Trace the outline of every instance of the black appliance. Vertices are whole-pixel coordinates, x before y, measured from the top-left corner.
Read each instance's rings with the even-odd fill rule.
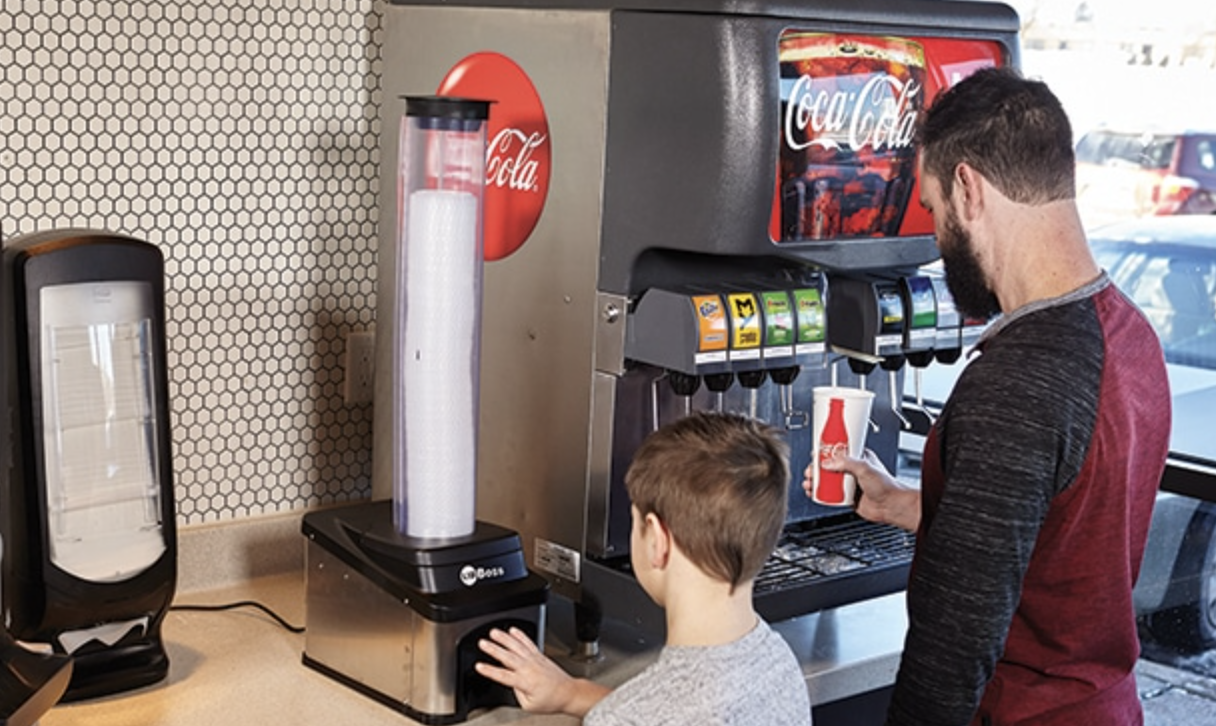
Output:
[[[131,237],[97,230],[69,229],[23,235],[9,240],[4,247],[1,312],[12,464],[0,493],[5,556],[4,587],[10,630],[19,640],[48,643],[56,653],[72,656],[73,670],[63,701],[104,695],[158,682],[168,674],[168,658],[159,632],[175,590],[176,540],[167,389],[163,256],[155,245]]]

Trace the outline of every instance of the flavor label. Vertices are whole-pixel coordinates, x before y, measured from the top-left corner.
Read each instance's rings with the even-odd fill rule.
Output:
[[[765,324],[764,342],[766,346],[772,347],[779,346],[790,346],[794,343],[795,335],[795,322],[793,309],[790,302],[789,293],[782,291],[761,292],[761,299],[764,312]]]
[[[698,323],[698,349],[701,353],[716,351],[725,351],[728,344],[728,323],[725,309],[718,295],[702,295],[691,298],[696,319]]]
[[[762,341],[761,315],[756,296],[750,293],[735,293],[727,296],[731,319],[731,350],[758,349]]]
[[[910,321],[909,327],[914,330],[927,328],[936,330],[937,324],[937,305],[933,288],[932,282],[929,278],[921,276],[906,277],[910,309],[909,313]]]
[[[795,303],[797,339],[799,344],[812,343],[824,343],[826,338],[825,311],[820,291],[816,289],[800,289],[793,292]]]

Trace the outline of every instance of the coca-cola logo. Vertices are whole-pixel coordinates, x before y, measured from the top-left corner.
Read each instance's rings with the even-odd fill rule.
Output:
[[[487,128],[486,183],[484,210],[484,259],[490,261],[505,258],[520,248],[532,233],[543,211],[549,187],[551,164],[548,121],[540,97],[526,73],[512,59],[497,53],[483,52],[468,56],[456,64],[445,76],[438,89],[438,94],[493,100]]]
[[[538,160],[533,157],[534,153],[547,142],[547,135],[536,132],[526,135],[518,128],[505,128],[500,130],[488,144],[486,164],[486,182],[488,187],[508,189],[518,191],[537,193],[540,185],[540,165]]]
[[[859,91],[816,89],[814,77],[803,75],[796,80],[791,90],[783,121],[784,141],[790,149],[820,148],[835,150],[845,146],[854,151],[869,147],[876,151],[909,147],[913,141],[919,97],[924,89],[916,80],[902,80],[886,73],[873,74]]]

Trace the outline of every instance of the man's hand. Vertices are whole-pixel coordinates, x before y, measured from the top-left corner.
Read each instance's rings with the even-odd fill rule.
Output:
[[[920,490],[892,477],[872,450],[866,449],[862,457],[852,457],[838,451],[822,462],[823,469],[831,471],[842,471],[856,478],[858,491],[854,507],[860,516],[870,521],[895,525],[905,530],[916,531],[920,520]],[[809,497],[812,491],[813,461],[804,472],[803,488]]]

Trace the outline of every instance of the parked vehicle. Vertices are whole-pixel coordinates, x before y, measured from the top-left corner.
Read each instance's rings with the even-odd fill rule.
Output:
[[[1216,131],[1119,129],[1099,128],[1085,134],[1076,145],[1077,175],[1077,199],[1087,226],[1091,227],[1122,219],[1137,217],[1216,213]]]
[[[1216,436],[1211,435],[1210,418],[1216,407],[1216,215],[1198,216],[1150,217],[1106,226],[1090,232],[1091,246],[1098,261],[1116,283],[1143,310],[1161,338],[1170,378],[1174,414],[1170,450],[1180,464],[1213,472],[1212,498],[1216,500]],[[1158,495],[1141,572],[1133,596],[1143,630],[1158,643],[1189,653],[1216,647],[1216,503],[1163,491]],[[953,366],[932,365],[923,372],[920,392],[925,408],[938,410],[966,362],[965,358]],[[915,376],[907,375],[904,406],[916,406]],[[910,434],[904,447],[909,457],[918,457],[922,438]]]
[[[1216,444],[1204,419],[1216,405],[1216,216],[1140,220],[1107,226],[1090,233],[1091,245],[1098,261],[1114,280],[1143,310],[1159,334],[1171,373],[1171,391],[1175,408],[1172,450],[1199,459],[1216,460]],[[1158,497],[1141,576],[1135,592],[1136,606],[1148,631],[1160,642],[1182,649],[1206,649],[1216,644],[1216,504],[1163,492]],[[1195,436],[1200,431],[1210,432],[1205,438]]]

